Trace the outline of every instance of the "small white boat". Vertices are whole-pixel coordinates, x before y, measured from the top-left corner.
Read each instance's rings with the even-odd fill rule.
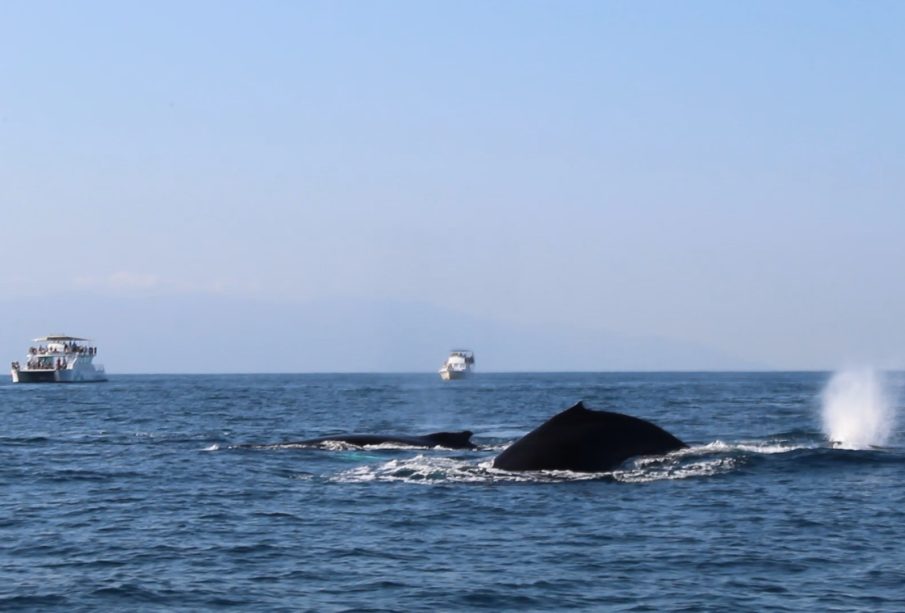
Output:
[[[472,351],[464,349],[454,349],[439,370],[440,377],[446,381],[465,378],[471,374],[475,361],[474,355]]]
[[[99,382],[107,380],[103,365],[94,365],[93,360],[97,353],[97,348],[87,344],[91,340],[59,334],[33,339],[38,345],[29,348],[24,365],[17,362],[12,362],[11,374],[13,383],[52,383]]]

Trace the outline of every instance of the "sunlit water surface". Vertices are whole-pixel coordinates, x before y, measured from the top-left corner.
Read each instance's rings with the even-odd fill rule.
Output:
[[[479,374],[469,381],[445,383],[431,375],[115,376],[106,384],[61,386],[0,384],[0,608],[197,610],[230,607],[298,610],[603,609],[633,611],[688,610],[905,610],[905,439],[900,421],[902,375],[884,376],[884,445],[831,443],[827,419],[845,423],[845,432],[857,432],[858,410],[829,404],[830,373],[701,374]],[[592,408],[623,411],[656,422],[692,446],[666,457],[638,459],[608,474],[509,473],[492,469],[491,459],[510,442],[579,399]],[[342,432],[420,433],[473,429],[479,451],[391,447],[304,449],[275,443]]]

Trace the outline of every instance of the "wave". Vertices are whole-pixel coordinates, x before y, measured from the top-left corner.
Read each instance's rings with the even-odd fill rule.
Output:
[[[463,451],[461,450],[439,445],[428,447],[397,442],[387,442],[376,444],[359,445],[343,441],[333,440],[328,440],[315,443],[290,442],[286,443],[243,445],[233,445],[225,448],[232,449],[279,450],[293,449],[331,451],[359,451],[363,450],[374,451],[386,450],[391,451],[407,451],[431,449],[441,451]],[[489,445],[467,450],[470,451],[499,452],[509,445]],[[219,450],[220,446],[213,445],[209,448],[204,451],[214,451]]]
[[[267,445],[255,446],[256,448],[269,449],[314,449],[332,451],[380,450],[421,450],[425,449],[425,445],[413,445],[396,442],[388,442],[376,444],[371,444],[359,445],[343,441],[333,440],[329,440],[316,443],[282,443]],[[441,446],[435,446],[434,449],[448,449]]]
[[[377,465],[366,465],[343,471],[330,480],[345,483],[380,482],[400,482],[422,484],[472,483],[477,484],[500,483],[526,483],[530,482],[547,483],[584,480],[613,479],[612,473],[577,473],[570,471],[552,471],[520,472],[506,471],[494,468],[491,459],[473,460],[431,456],[420,454],[412,458],[396,459]]]
[[[19,446],[24,445],[41,444],[55,441],[47,436],[37,435],[32,436],[24,436],[20,437],[8,436],[0,436],[0,445]]]
[[[38,595],[16,595],[0,597],[0,609],[9,610],[22,608],[31,609],[40,609],[44,607],[60,607],[69,604],[69,600],[64,594],[40,594]]]
[[[729,442],[718,440],[706,444],[696,445],[662,456],[641,457],[630,461],[612,473],[617,481],[629,483],[644,483],[663,480],[677,480],[693,478],[713,477],[734,472],[755,457],[789,453],[818,447],[818,443],[776,439]]]
[[[349,483],[372,482],[402,482],[423,484],[464,483],[486,484],[491,483],[552,483],[594,480],[636,483],[669,479],[681,479],[707,476],[730,471],[737,464],[734,458],[699,459],[690,454],[679,453],[663,456],[639,458],[614,471],[590,473],[561,470],[526,471],[507,471],[494,468],[492,459],[470,460],[422,455],[404,459],[396,459],[377,465],[366,465],[347,470],[334,477],[333,481]]]
[[[393,459],[380,464],[359,466],[330,477],[330,481],[346,483],[379,482],[400,482],[431,485],[454,483],[551,483],[595,480],[622,483],[647,483],[659,481],[710,478],[736,473],[744,466],[755,465],[761,460],[792,462],[798,467],[857,462],[886,462],[905,463],[905,454],[895,450],[878,450],[855,452],[839,449],[820,441],[774,438],[765,440],[748,440],[735,442],[715,441],[694,446],[664,455],[639,457],[629,461],[617,470],[597,473],[581,473],[570,471],[535,471],[515,472],[496,469],[492,466],[493,458],[468,459],[420,454],[411,458]]]

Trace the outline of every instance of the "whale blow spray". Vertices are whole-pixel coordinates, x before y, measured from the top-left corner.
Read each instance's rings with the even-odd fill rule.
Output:
[[[864,449],[885,444],[893,429],[894,413],[881,377],[872,369],[843,370],[834,374],[822,393],[822,419],[824,432],[832,443],[847,449]]]

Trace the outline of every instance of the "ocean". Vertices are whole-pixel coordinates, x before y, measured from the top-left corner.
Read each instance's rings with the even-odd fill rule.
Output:
[[[879,391],[860,380],[831,379],[832,373],[657,373],[477,374],[470,380],[444,383],[434,374],[112,376],[108,383],[76,385],[0,385],[0,609],[61,610],[284,610],[288,611],[537,610],[676,611],[905,611],[905,434],[901,420],[904,374],[885,373]],[[514,440],[580,399],[593,409],[622,411],[654,422],[687,442],[691,448],[665,457],[633,459],[611,474],[509,473],[491,468],[491,459]],[[344,432],[413,434],[472,429],[479,450],[420,449],[403,447],[305,449],[279,443]]]

